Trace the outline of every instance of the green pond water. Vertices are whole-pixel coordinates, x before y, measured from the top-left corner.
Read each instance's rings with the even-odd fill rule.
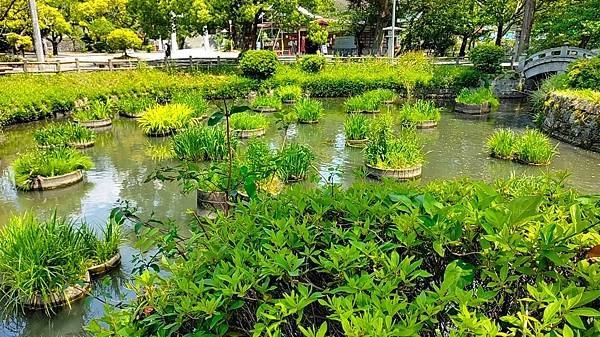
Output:
[[[151,149],[168,144],[168,139],[150,139],[144,136],[134,120],[116,119],[111,130],[99,133],[95,147],[84,150],[94,161],[95,167],[86,174],[85,182],[61,190],[41,192],[20,192],[15,189],[10,166],[19,153],[33,146],[32,131],[51,122],[40,122],[11,127],[4,131],[5,140],[0,146],[0,227],[13,214],[30,210],[46,217],[56,210],[58,214],[97,225],[104,224],[112,208],[121,200],[128,200],[145,214],[155,213],[156,218],[186,220],[186,210],[195,208],[195,194],[181,195],[177,184],[144,183],[146,176],[159,166],[173,164],[172,160],[153,159]],[[485,120],[466,119],[447,110],[437,129],[419,131],[426,155],[422,181],[463,177],[488,180],[522,174],[536,175],[548,171],[567,171],[571,173],[568,183],[584,193],[600,193],[600,154],[590,152],[556,141],[560,154],[549,167],[531,167],[489,158],[484,148],[485,140],[498,127],[510,127],[518,130],[532,125],[527,104],[517,100],[504,101],[500,109]],[[343,130],[344,114],[342,100],[325,100],[326,115],[318,125],[295,125],[288,132],[289,140],[309,144],[315,151],[317,157],[316,166],[326,179],[331,168],[335,168],[342,174],[335,180],[347,186],[352,183],[356,170],[363,166],[361,149],[346,148]],[[49,318],[41,314],[16,315],[0,323],[0,336],[79,336],[83,334],[83,327],[92,319],[103,314],[102,301],[89,297]],[[93,287],[94,294],[108,301],[118,301],[121,297],[130,298],[132,294],[124,288],[133,267],[131,258],[136,252],[126,242],[121,249],[123,260],[121,268],[107,276]],[[281,133],[273,127],[264,139],[274,147],[281,143]],[[126,230],[128,240],[133,240],[131,230]],[[438,102],[442,107],[449,102]]]

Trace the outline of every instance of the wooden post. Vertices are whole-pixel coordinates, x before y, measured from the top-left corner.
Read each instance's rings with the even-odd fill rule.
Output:
[[[193,59],[191,55],[189,57],[189,68],[192,68],[193,66]]]
[[[57,73],[61,73],[61,64],[58,60],[55,64],[55,68]]]
[[[78,58],[76,58],[75,61],[76,67],[76,71],[79,72],[80,72],[80,63]]]
[[[23,69],[24,73],[27,73],[28,71],[28,62],[25,58],[23,61]]]
[[[112,59],[109,59],[108,61],[108,65],[109,71],[112,71],[113,69],[113,64]]]
[[[217,56],[217,66],[220,66],[221,64],[221,60],[220,56]]]

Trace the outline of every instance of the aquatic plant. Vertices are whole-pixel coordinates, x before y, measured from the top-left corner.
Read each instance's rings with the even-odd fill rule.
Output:
[[[73,172],[77,170],[87,170],[94,166],[89,157],[71,148],[60,147],[45,149],[37,149],[31,150],[22,154],[12,164],[16,184],[19,189],[26,190],[31,190],[36,177],[40,176],[45,177],[51,177],[58,176]]]
[[[470,105],[480,105],[484,103],[489,103],[492,109],[497,109],[500,105],[500,101],[495,95],[490,88],[486,87],[481,87],[483,88],[473,89],[463,88],[460,92],[456,99],[457,104],[458,103]]]
[[[315,157],[310,147],[303,145],[292,143],[283,148],[277,155],[277,172],[279,177],[285,182],[290,182],[303,180],[307,178],[310,166]]]
[[[305,122],[315,122],[319,120],[323,114],[324,110],[323,103],[320,101],[309,98],[303,98],[294,104],[294,110],[298,118],[298,121],[302,123]]]
[[[357,96],[349,98],[345,102],[346,111],[351,113],[372,112],[378,112],[382,103],[378,98],[370,97],[366,97],[362,95],[361,96]]]
[[[424,154],[417,134],[414,129],[410,128],[403,129],[398,135],[393,135],[385,127],[385,123],[378,124],[374,123],[374,127],[370,133],[369,142],[365,150],[365,160],[368,165],[378,168],[385,169],[406,169],[421,165],[424,161]]]
[[[168,135],[183,127],[187,126],[188,122],[194,117],[194,112],[192,108],[182,104],[166,104],[168,105],[157,106],[149,108],[139,119],[139,124],[146,135]]]
[[[398,99],[398,95],[393,90],[387,89],[375,89],[377,90],[372,90],[365,93],[362,95],[367,99],[371,99],[377,101],[381,103],[390,103],[394,102]]]
[[[52,124],[44,128],[36,130],[33,135],[34,139],[38,145],[42,147],[65,146],[69,146],[92,142],[96,137],[95,133],[91,130],[78,124],[70,123],[62,123],[58,124]]]
[[[354,113],[348,115],[345,120],[344,125],[344,131],[346,139],[351,140],[363,140],[368,138],[369,128],[369,120],[366,115]]]
[[[527,129],[517,138],[514,147],[515,157],[518,161],[529,164],[544,165],[549,164],[552,159],[556,154],[556,146],[552,145],[549,138],[540,131],[532,129]]]
[[[173,151],[180,160],[196,161],[213,160],[219,161],[227,158],[228,152],[226,138],[226,129],[220,126],[208,126],[200,125],[187,128],[173,137]],[[235,148],[237,143],[234,138],[231,145]]]
[[[283,106],[282,102],[280,98],[275,96],[270,96],[262,95],[257,97],[253,100],[251,104],[252,108],[256,109],[265,108],[271,108],[277,110],[281,110]]]
[[[403,105],[399,112],[400,119],[404,122],[411,124],[417,124],[425,122],[433,121],[437,122],[441,120],[441,109],[435,106],[435,105],[432,101],[418,100],[414,101],[416,102],[408,102]]]
[[[85,261],[86,267],[90,267],[104,263],[113,257],[119,252],[119,248],[123,241],[122,234],[122,227],[124,218],[116,219],[111,216],[101,231],[101,236],[99,236],[88,226],[82,225],[79,230],[82,236],[84,252],[83,253],[87,260]]]
[[[72,114],[72,118],[76,121],[81,122],[88,122],[93,121],[104,120],[112,118],[113,114],[112,114],[110,102],[105,102],[98,100],[90,102],[89,106],[82,107],[78,109]]]
[[[230,125],[233,130],[251,130],[264,129],[268,128],[269,124],[267,117],[263,114],[259,114],[249,111],[239,113],[231,116]]]
[[[284,102],[292,102],[297,100],[301,98],[302,96],[302,89],[300,86],[292,85],[285,85],[287,86],[283,86],[276,88],[275,92],[275,96],[276,96],[281,100]]]
[[[494,132],[488,139],[486,143],[487,149],[491,156],[503,159],[512,159],[515,153],[515,144],[517,137],[516,133],[509,129],[499,129]]]
[[[180,92],[174,95],[170,103],[181,104],[188,106],[193,109],[193,118],[199,118],[206,117],[209,112],[209,104],[204,97],[201,91],[191,91],[187,92]]]
[[[120,98],[115,104],[115,110],[121,115],[127,117],[138,117],[144,112],[148,109],[157,104],[155,100],[151,98],[146,96],[141,97],[137,97],[129,96],[131,97]]]

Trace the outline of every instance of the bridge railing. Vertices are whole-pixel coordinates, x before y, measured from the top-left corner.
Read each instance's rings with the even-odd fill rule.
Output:
[[[532,55],[524,61],[521,67],[524,69],[530,68],[541,62],[548,60],[558,58],[571,59],[590,58],[596,55],[594,52],[584,49],[576,47],[563,46],[561,47],[553,48],[541,51]]]

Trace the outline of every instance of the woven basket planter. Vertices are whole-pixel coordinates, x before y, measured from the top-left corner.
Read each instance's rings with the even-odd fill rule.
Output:
[[[72,285],[68,287],[62,292],[51,293],[49,302],[45,302],[40,295],[36,295],[23,303],[25,308],[31,310],[43,310],[47,308],[59,308],[70,304],[86,296],[91,287],[91,278],[90,273],[86,271],[83,281],[83,285]]]
[[[347,139],[346,141],[346,145],[350,147],[357,148],[362,148],[366,147],[369,141],[368,139],[357,140],[353,140]]]
[[[479,105],[475,104],[468,104],[456,103],[455,108],[456,111],[464,114],[473,115],[483,115],[487,114],[491,112],[491,107],[489,103],[485,102]]]
[[[409,180],[419,178],[422,174],[422,164],[411,168],[403,169],[383,169],[379,168],[366,164],[367,174],[372,177],[378,179],[384,178],[388,178],[400,180]]]
[[[438,126],[438,122],[436,121],[430,120],[432,121],[427,121],[420,123],[419,123],[415,126],[419,129],[430,129],[435,128]]]
[[[32,188],[34,190],[50,190],[57,189],[73,185],[83,180],[83,170],[78,170],[62,175],[58,176],[48,177],[39,176],[33,179]]]
[[[72,148],[79,149],[83,149],[92,147],[95,145],[95,141],[89,141],[91,142],[77,143],[73,143],[69,144]]]
[[[296,102],[296,100],[283,100],[282,103],[288,105],[295,104]]]
[[[226,212],[232,207],[227,200],[227,196],[225,192],[215,192],[209,191],[197,190],[197,207],[198,209],[210,211],[214,212],[219,211]]]
[[[265,113],[270,113],[277,112],[278,110],[278,109],[271,107],[264,106],[260,106],[258,107],[254,107],[252,110],[256,112]]]
[[[259,129],[247,130],[233,130],[233,134],[238,138],[242,138],[242,139],[258,137],[264,136],[266,134],[266,130],[263,128]]]
[[[79,124],[83,126],[91,129],[104,128],[112,125],[112,120],[110,119],[104,119],[106,120],[86,121],[75,121]]]
[[[87,269],[91,277],[99,277],[104,275],[115,268],[120,265],[121,261],[121,257],[120,253],[118,253],[105,262],[101,264],[93,266]]]
[[[147,136],[155,138],[167,137],[172,135],[177,131],[173,130],[168,130],[170,131],[162,132],[154,132],[146,133]]]
[[[308,121],[302,120],[297,121],[301,124],[316,124],[320,121],[316,120]]]
[[[119,114],[122,118],[123,117],[131,119],[138,119],[143,115],[141,114],[139,115],[129,114],[125,112],[119,112]]]

